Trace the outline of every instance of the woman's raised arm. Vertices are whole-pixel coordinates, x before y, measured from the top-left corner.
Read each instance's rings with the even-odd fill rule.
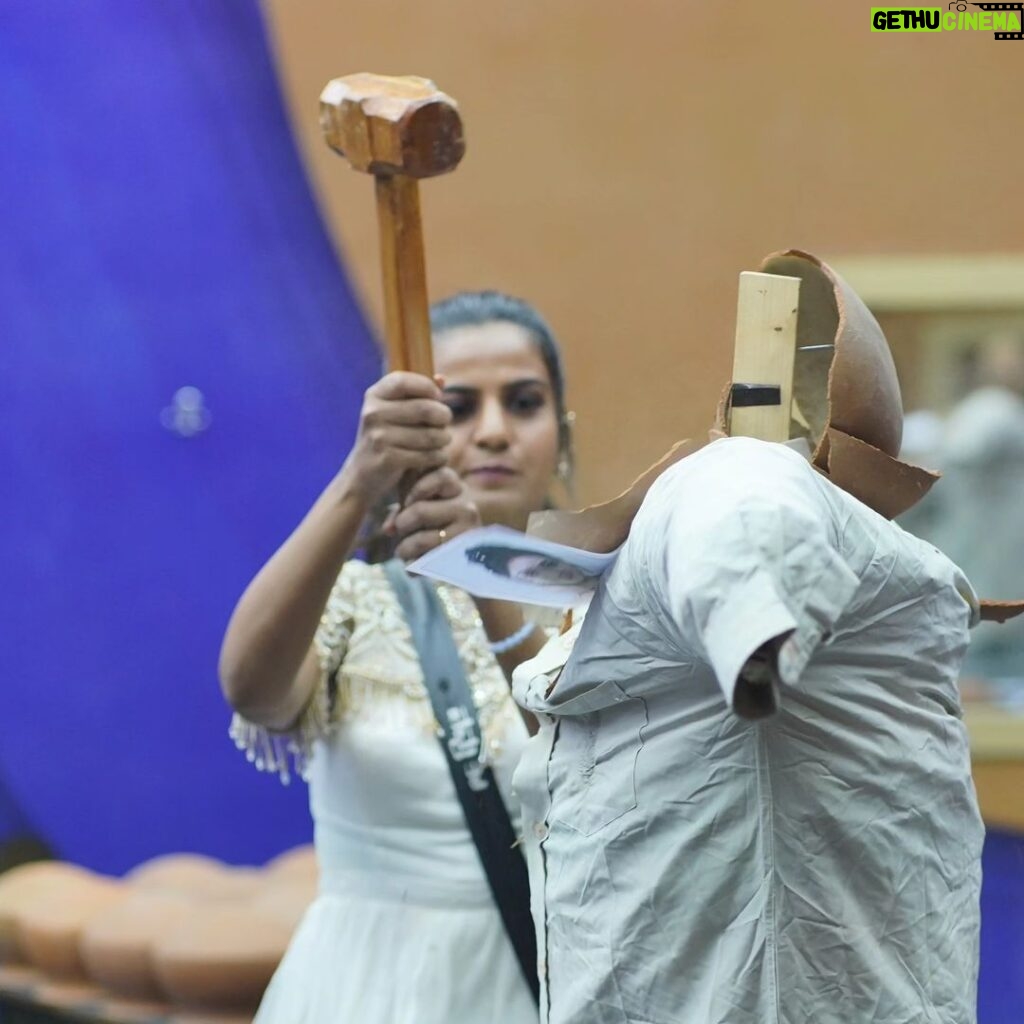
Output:
[[[297,719],[313,693],[319,670],[312,642],[331,589],[356,540],[365,517],[374,504],[395,487],[405,473],[418,475],[443,465],[451,415],[436,384],[422,375],[392,372],[366,391],[356,443],[341,469],[291,535],[252,580],[233,611],[222,646],[219,667],[221,685],[228,702],[249,721],[273,729],[285,729]]]

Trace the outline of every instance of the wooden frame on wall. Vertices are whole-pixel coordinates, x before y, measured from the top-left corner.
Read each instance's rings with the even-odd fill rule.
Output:
[[[969,363],[980,347],[999,334],[1019,336],[1024,344],[1024,252],[1003,254],[859,256],[833,257],[830,262],[879,318],[896,362],[907,411],[926,409],[947,412],[971,386]]]
[[[949,255],[838,256],[827,260],[848,282],[869,307],[876,312],[998,311],[1024,310],[1024,253]]]

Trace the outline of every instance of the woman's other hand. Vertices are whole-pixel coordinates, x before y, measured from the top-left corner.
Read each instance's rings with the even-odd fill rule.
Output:
[[[343,469],[369,505],[393,490],[404,475],[419,476],[445,466],[445,449],[452,439],[448,428],[452,419],[451,411],[441,399],[442,393],[436,382],[422,375],[408,372],[394,372],[386,375],[367,390],[361,410],[357,438]]]
[[[474,502],[469,498],[464,484],[456,472],[446,465],[424,475],[411,488],[401,508],[392,513],[384,527],[397,538],[396,555],[404,561],[412,561],[460,533],[481,525],[480,515]]]

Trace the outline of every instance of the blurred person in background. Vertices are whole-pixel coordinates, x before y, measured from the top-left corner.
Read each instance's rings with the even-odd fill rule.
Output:
[[[407,621],[380,561],[395,556],[408,562],[462,531],[486,523],[524,529],[530,513],[545,506],[557,477],[567,482],[573,464],[561,355],[542,317],[527,303],[495,292],[459,294],[431,308],[437,382],[411,373],[389,373],[367,391],[354,446],[339,472],[294,532],[249,585],[230,621],[221,656],[221,684],[236,713],[232,733],[259,766],[288,775],[288,752],[309,782],[321,891],[305,917],[262,1003],[258,1024],[531,1024],[538,1019],[535,998],[499,914],[438,740],[438,727]],[[513,604],[473,599],[453,587],[438,587],[476,706],[486,759],[518,830],[509,784],[528,730],[509,693],[508,676],[517,663],[537,652],[546,638]],[[416,479],[402,506],[373,516],[403,480]],[[369,523],[376,525],[369,562],[349,558]]]
[[[1024,507],[1024,338],[1013,334],[998,334],[985,341],[973,355],[971,371],[973,389],[957,403],[917,461],[943,471],[944,479],[911,514],[900,519],[901,525],[935,544],[966,572],[977,591],[993,599],[1011,599],[1019,596],[1024,575],[1024,552],[1022,514]],[[964,665],[965,681],[1024,680],[1024,620],[1018,619],[1003,624],[983,623],[975,629]],[[914,433],[905,437],[905,448],[914,444]]]

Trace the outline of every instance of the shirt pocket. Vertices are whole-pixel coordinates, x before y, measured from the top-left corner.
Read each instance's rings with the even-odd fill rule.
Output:
[[[550,820],[564,825],[583,835],[594,835],[637,807],[636,764],[643,742],[643,731],[648,721],[646,702],[641,698],[628,696],[615,682],[607,682],[559,706],[559,724],[549,772],[552,796]]]

